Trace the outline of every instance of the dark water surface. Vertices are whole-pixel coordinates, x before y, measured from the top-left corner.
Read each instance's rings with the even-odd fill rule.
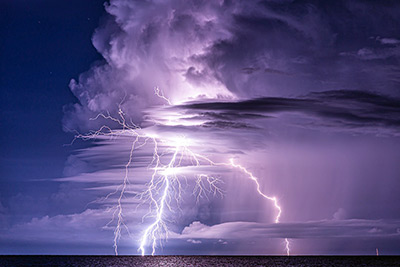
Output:
[[[303,256],[292,256],[288,257],[282,256],[153,256],[147,256],[143,257],[139,256],[0,256],[0,267],[13,266],[273,266],[271,267],[280,266],[400,266],[400,256]]]

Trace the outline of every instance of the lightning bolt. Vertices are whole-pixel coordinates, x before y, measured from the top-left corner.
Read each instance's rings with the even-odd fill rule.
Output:
[[[115,191],[107,195],[105,199],[117,194],[117,201],[111,221],[107,225],[115,222],[113,244],[115,255],[118,255],[118,243],[121,237],[121,232],[124,227],[130,236],[129,230],[124,221],[123,204],[123,199],[129,183],[129,171],[132,165],[134,152],[149,143],[153,143],[152,159],[148,167],[152,172],[151,176],[144,192],[137,194],[137,198],[143,203],[148,203],[149,209],[142,219],[143,223],[148,218],[154,218],[153,222],[145,229],[140,239],[139,250],[142,256],[146,255],[146,247],[151,246],[151,255],[154,255],[158,244],[162,245],[161,240],[168,237],[167,212],[174,213],[173,202],[180,209],[179,204],[182,198],[182,182],[187,182],[187,178],[184,174],[184,169],[188,167],[194,167],[209,166],[219,166],[232,167],[238,169],[249,177],[256,185],[257,193],[267,200],[272,202],[277,212],[274,223],[279,223],[282,211],[277,198],[266,195],[262,192],[257,178],[243,166],[235,163],[232,158],[228,163],[217,163],[205,156],[197,153],[190,149],[192,142],[184,136],[180,136],[172,138],[160,137],[149,133],[132,122],[127,122],[120,103],[118,111],[118,117],[112,117],[109,112],[105,114],[101,113],[91,120],[101,118],[115,122],[119,125],[120,129],[114,130],[105,124],[97,130],[84,135],[78,133],[74,139],[90,140],[102,136],[113,138],[126,135],[134,137],[130,147],[128,160],[124,167],[125,171],[122,183]],[[200,173],[195,176],[195,184],[192,192],[197,202],[204,197],[208,199],[208,195],[218,195],[223,196],[223,191],[219,186],[221,180],[208,174]],[[171,106],[171,101],[165,96],[159,88],[155,87],[155,95],[165,100]],[[286,254],[290,256],[290,241],[285,237],[285,244]],[[161,159],[169,156],[171,157],[166,165],[162,163]],[[166,147],[165,152],[159,153],[160,146]]]
[[[160,201],[160,205],[157,204],[157,202],[153,197],[152,200],[156,205],[156,214],[157,214],[155,222],[150,225],[145,231],[141,241],[139,249],[143,257],[145,254],[145,250],[146,242],[150,235],[152,241],[152,255],[154,255],[156,246],[157,233],[161,227],[166,227],[163,221],[163,217],[164,211],[166,205],[166,201],[171,182],[168,174],[170,173],[175,163],[176,159],[179,149],[179,147],[177,147],[170,162],[165,170],[165,174],[163,176],[163,181],[164,187],[162,195]]]
[[[263,193],[260,188],[260,184],[259,184],[258,180],[252,173],[242,166],[238,164],[235,164],[233,159],[231,157],[230,161],[230,165],[234,167],[235,168],[237,168],[247,175],[251,180],[255,182],[256,186],[257,193],[263,197],[264,198],[272,202],[274,206],[277,211],[277,214],[275,218],[275,223],[279,223],[282,211],[282,209],[278,202],[277,198],[269,196]],[[285,237],[285,247],[287,256],[291,255],[290,254],[290,244],[289,240]]]
[[[156,162],[153,174],[149,183],[148,188],[142,195],[142,199],[149,200],[155,208],[153,212],[152,207],[145,216],[155,212],[155,219],[153,223],[148,226],[144,232],[140,241],[140,245],[139,250],[143,257],[146,253],[146,247],[150,244],[152,251],[151,255],[154,255],[159,237],[163,235],[168,235],[168,229],[164,218],[166,209],[172,212],[171,199],[178,204],[181,198],[182,184],[180,179],[187,179],[183,174],[179,175],[182,169],[189,166],[200,167],[205,158],[199,155],[190,150],[187,145],[188,141],[185,137],[180,137],[173,143],[177,142],[172,156],[168,164],[164,166],[160,163],[160,156],[155,151],[153,160]],[[196,183],[193,192],[198,202],[201,197],[207,197],[207,193],[219,194],[222,196],[222,191],[217,184],[221,182],[218,178],[205,174],[198,174],[196,177]],[[161,196],[158,201],[155,196],[157,192],[161,192]],[[206,164],[212,161],[207,160]],[[154,149],[157,150],[157,144]],[[170,197],[171,194],[175,196]]]
[[[165,97],[163,93],[159,88],[160,87],[155,87],[154,89],[155,95],[164,100],[171,106],[173,105],[171,101],[166,97]]]

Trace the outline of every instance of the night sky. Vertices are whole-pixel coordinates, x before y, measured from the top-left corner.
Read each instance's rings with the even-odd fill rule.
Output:
[[[129,0],[93,1],[18,1],[3,1],[0,19],[1,156],[0,183],[0,254],[151,254],[153,240],[155,254],[254,255],[286,255],[288,242],[291,255],[374,255],[377,247],[382,255],[400,254],[400,4],[396,1],[314,1],[277,0],[261,1],[213,1],[191,0],[141,1]]]

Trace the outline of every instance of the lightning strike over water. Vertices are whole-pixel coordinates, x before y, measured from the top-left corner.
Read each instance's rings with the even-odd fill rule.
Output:
[[[230,160],[230,164],[234,167],[239,169],[247,175],[252,180],[256,183],[256,189],[259,195],[260,195],[266,199],[272,201],[274,205],[274,206],[278,212],[275,218],[275,223],[279,223],[282,211],[282,209],[280,206],[276,197],[272,197],[267,195],[262,192],[260,188],[260,183],[259,185],[258,180],[252,173],[242,166],[238,164],[235,164],[233,159],[231,158]],[[285,237],[285,247],[287,256],[291,255],[290,254],[290,244],[289,240]]]
[[[257,178],[243,166],[236,164],[231,157],[229,163],[219,163],[193,151],[197,143],[180,134],[173,137],[155,135],[146,129],[141,128],[131,122],[126,121],[124,112],[119,107],[118,118],[113,117],[109,114],[100,113],[93,120],[100,118],[113,121],[118,124],[120,129],[113,129],[105,124],[98,130],[85,135],[81,134],[76,135],[74,140],[79,139],[87,140],[102,137],[109,137],[114,138],[128,136],[133,138],[130,144],[128,160],[124,167],[124,175],[122,183],[115,191],[107,195],[105,199],[117,194],[117,200],[112,219],[107,225],[115,221],[113,244],[115,255],[118,255],[118,243],[121,237],[121,232],[124,227],[130,236],[129,230],[124,221],[123,200],[129,184],[130,169],[132,168],[134,152],[151,143],[153,144],[152,159],[147,169],[151,170],[151,175],[144,191],[136,194],[136,198],[143,204],[148,204],[149,210],[142,218],[143,223],[153,217],[153,222],[145,229],[139,241],[140,245],[138,250],[142,256],[146,255],[146,248],[151,246],[151,255],[155,254],[158,245],[162,246],[162,240],[168,238],[168,213],[174,214],[181,211],[180,204],[183,192],[188,185],[188,177],[185,173],[194,168],[196,169],[196,174],[189,174],[195,178],[192,193],[198,203],[202,197],[209,199],[208,195],[214,196],[218,195],[223,196],[223,191],[218,184],[223,183],[219,178],[202,171],[202,167],[213,167],[220,166],[238,169],[256,184],[257,193],[266,199],[272,202],[277,212],[274,223],[279,223],[282,211],[277,198],[266,195],[262,192]],[[170,100],[164,96],[160,89],[155,87],[155,95],[165,100],[168,104],[172,105]],[[289,240],[285,238],[286,255],[290,255]],[[161,163],[168,158],[168,164]]]

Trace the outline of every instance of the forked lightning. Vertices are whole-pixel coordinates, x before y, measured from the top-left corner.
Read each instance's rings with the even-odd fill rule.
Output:
[[[228,163],[217,163],[204,156],[193,151],[191,140],[183,136],[177,136],[173,138],[161,137],[152,134],[130,122],[126,121],[124,112],[119,107],[118,118],[112,117],[109,113],[97,115],[94,119],[103,118],[117,123],[121,127],[115,130],[105,124],[98,130],[85,135],[79,134],[74,137],[86,140],[102,136],[116,137],[121,136],[132,136],[133,140],[130,144],[128,161],[125,165],[125,171],[122,184],[113,192],[106,196],[107,199],[112,195],[117,195],[117,204],[111,220],[116,222],[113,243],[115,254],[118,255],[118,242],[121,236],[121,231],[124,226],[128,230],[124,222],[122,203],[129,181],[129,171],[132,164],[135,151],[149,143],[153,145],[152,159],[149,165],[152,173],[144,191],[136,196],[140,201],[149,205],[149,211],[144,215],[143,220],[153,218],[153,222],[145,229],[141,237],[139,250],[142,255],[146,255],[146,248],[151,246],[151,255],[155,254],[157,246],[163,239],[168,237],[168,229],[166,221],[167,211],[174,212],[173,203],[179,208],[179,203],[182,198],[183,183],[187,184],[187,176],[184,169],[188,167],[194,168],[198,167],[199,173],[195,174],[195,184],[193,188],[193,194],[197,201],[210,194],[215,195],[222,195],[223,191],[219,186],[221,180],[214,176],[201,172],[201,166],[222,166],[238,169],[256,184],[256,192],[267,200],[272,202],[277,212],[274,223],[279,223],[282,211],[277,198],[266,195],[262,192],[257,178],[244,167],[230,159]],[[160,89],[156,86],[155,94],[166,101],[170,105],[172,105],[170,100],[166,98]],[[285,238],[286,255],[290,255],[289,240]],[[166,164],[162,164],[162,160],[168,159]],[[163,151],[159,151],[162,145]]]

